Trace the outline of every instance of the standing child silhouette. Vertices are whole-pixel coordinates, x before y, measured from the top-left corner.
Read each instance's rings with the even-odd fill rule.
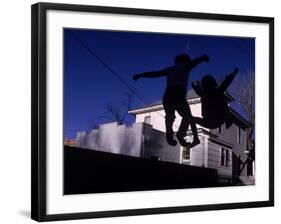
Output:
[[[224,94],[226,90],[233,80],[235,76],[238,72],[238,67],[233,72],[226,76],[225,80],[219,86],[215,79],[211,75],[207,75],[203,77],[201,81],[201,86],[199,81],[193,81],[192,86],[194,90],[201,98],[201,102],[202,118],[198,117],[194,117],[194,121],[198,124],[204,127],[212,129],[218,128],[220,126],[224,123],[226,123],[226,128],[229,128],[233,122],[232,116],[231,116],[227,102]]]
[[[186,54],[181,54],[176,56],[174,61],[175,65],[166,68],[162,70],[142,73],[134,75],[133,78],[135,81],[141,78],[154,78],[161,77],[165,76],[167,81],[166,89],[162,100],[165,113],[166,137],[168,144],[175,146],[177,145],[177,141],[173,138],[174,132],[172,127],[175,119],[175,110],[182,118],[180,126],[176,135],[179,142],[181,146],[186,147],[193,147],[200,143],[198,136],[196,125],[193,119],[190,109],[189,105],[186,99],[188,80],[191,70],[195,67],[200,63],[209,61],[209,58],[206,54],[193,60]],[[186,142],[184,138],[187,132],[190,123],[193,136],[193,143]]]

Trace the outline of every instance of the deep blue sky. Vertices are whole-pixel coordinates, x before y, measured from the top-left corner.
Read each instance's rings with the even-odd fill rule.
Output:
[[[74,138],[77,131],[89,130],[93,127],[93,123],[104,123],[106,120],[101,119],[101,115],[105,115],[105,105],[110,103],[119,107],[124,111],[125,107],[121,106],[126,97],[124,94],[128,89],[78,41],[73,36],[73,34],[81,40],[85,45],[91,49],[108,65],[132,86],[137,88],[146,98],[149,103],[160,100],[165,88],[165,78],[149,79],[141,79],[136,82],[131,79],[132,75],[142,72],[157,70],[173,65],[174,58],[177,54],[184,53],[188,53],[192,59],[207,53],[210,58],[209,63],[203,63],[196,67],[191,73],[189,79],[189,88],[192,80],[200,80],[205,74],[211,74],[218,79],[232,71],[235,67],[239,67],[240,71],[239,76],[246,75],[250,71],[254,71],[255,64],[255,41],[251,38],[236,38],[212,36],[146,33],[136,32],[124,32],[90,30],[64,29],[64,137],[69,138]],[[133,95],[133,107],[138,107],[146,104]]]

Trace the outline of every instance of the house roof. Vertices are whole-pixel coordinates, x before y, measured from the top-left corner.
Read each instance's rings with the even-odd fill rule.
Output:
[[[249,122],[236,111],[232,108],[230,107],[229,106],[230,111],[234,117],[235,117],[237,122],[244,128],[248,128],[252,126]]]

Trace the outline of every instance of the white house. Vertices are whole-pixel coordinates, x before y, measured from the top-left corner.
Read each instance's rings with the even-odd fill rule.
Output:
[[[189,150],[178,145],[174,147],[167,144],[165,138],[165,123],[164,119],[165,115],[163,108],[162,102],[159,101],[150,105],[129,111],[130,114],[135,115],[135,123],[129,127],[115,123],[104,124],[88,133],[84,132],[77,133],[77,146],[79,147],[92,149],[114,153],[173,162],[195,166],[212,168],[216,169],[221,181],[231,181],[240,175],[240,179],[243,184],[254,184],[254,177],[247,177],[247,170],[245,169],[240,173],[241,168],[247,157],[246,150],[246,133],[249,123],[241,116],[236,111],[232,110],[235,120],[231,127],[227,129],[223,125],[219,128],[214,130],[210,130],[197,125],[200,144]],[[187,95],[187,100],[190,106],[193,116],[201,117],[201,106],[200,99],[192,89]],[[174,125],[174,131],[177,131],[180,124],[181,118],[177,113]],[[187,141],[192,141],[192,136],[191,131],[187,131]],[[231,95],[227,95],[230,102],[232,99]]]

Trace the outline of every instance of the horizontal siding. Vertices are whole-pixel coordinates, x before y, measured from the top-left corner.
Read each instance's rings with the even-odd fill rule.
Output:
[[[210,166],[217,168],[219,166],[220,160],[220,150],[217,146],[212,143],[213,144],[209,144],[208,151],[208,167],[212,167]]]
[[[218,173],[218,174],[230,176],[232,175],[232,154],[230,149],[229,160],[228,166],[221,166],[220,156],[221,150],[220,148],[221,146],[212,142],[209,141],[208,144],[208,167],[211,168],[217,169]]]
[[[208,167],[212,168],[210,167],[214,168],[217,168],[219,165],[220,164],[216,161],[214,161],[208,160]]]
[[[214,163],[212,164],[217,163],[215,164],[219,165],[219,161],[216,159],[212,159],[208,158],[208,164]]]
[[[219,153],[213,154],[215,153],[208,153],[208,159],[213,160],[219,161],[219,158],[217,158],[221,155]]]
[[[232,176],[232,169],[231,168],[227,168],[221,167],[222,168],[218,169],[218,174],[227,175]]]
[[[191,156],[190,165],[197,166],[202,166],[203,164],[203,147],[198,147],[191,149]],[[200,146],[203,146],[201,143]]]

